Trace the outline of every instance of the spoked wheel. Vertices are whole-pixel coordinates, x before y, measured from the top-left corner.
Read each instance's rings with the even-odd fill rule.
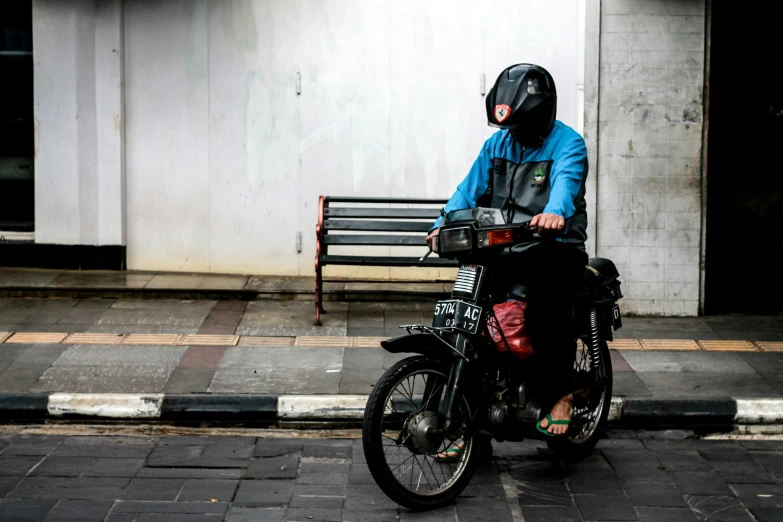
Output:
[[[591,357],[587,339],[578,339],[575,363],[575,382],[579,383],[580,391],[574,393],[572,421],[568,431],[564,436],[547,441],[548,447],[566,459],[579,459],[590,453],[605,430],[610,409],[612,393],[612,368],[609,350],[604,340],[599,341],[599,358]]]
[[[412,510],[434,509],[449,503],[461,493],[468,484],[476,468],[480,449],[478,439],[466,434],[455,440],[450,440],[442,434],[443,420],[437,411],[445,390],[449,369],[443,364],[421,357],[412,357],[401,361],[385,372],[374,388],[368,400],[363,423],[363,445],[368,466],[379,487],[394,501]],[[461,419],[470,419],[471,410],[464,396],[458,398]],[[461,447],[461,453],[453,452],[454,460],[444,461],[435,457],[452,447]]]

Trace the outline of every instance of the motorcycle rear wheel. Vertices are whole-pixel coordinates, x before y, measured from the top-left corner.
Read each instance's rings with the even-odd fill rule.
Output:
[[[460,441],[443,440],[438,446],[427,451],[418,450],[414,451],[409,448],[411,436],[408,428],[416,415],[437,410],[436,404],[444,390],[449,373],[448,365],[420,356],[415,356],[401,361],[385,372],[375,385],[368,399],[363,422],[363,447],[369,469],[377,484],[391,500],[411,510],[420,511],[435,509],[451,503],[468,485],[476,469],[480,452],[480,438],[465,434]],[[434,456],[457,442],[463,442],[463,453],[456,464],[437,462]],[[465,395],[456,399],[464,415],[470,416],[470,406]]]
[[[572,418],[572,425],[565,435],[546,441],[549,449],[565,460],[569,461],[578,460],[589,455],[605,432],[611,406],[613,373],[610,354],[606,341],[602,339],[599,342],[600,364],[603,377],[598,384],[587,388],[586,393],[575,394],[573,403],[574,411]],[[575,370],[579,379],[580,373],[583,381],[586,375],[596,370],[593,366],[589,351],[589,347],[586,340],[579,339],[575,363]]]

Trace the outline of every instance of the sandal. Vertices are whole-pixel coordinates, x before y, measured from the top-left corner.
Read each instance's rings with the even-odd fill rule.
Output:
[[[446,463],[451,462],[458,462],[463,453],[462,448],[456,446],[452,446],[444,451],[438,454],[433,457],[436,462],[442,462]],[[456,452],[456,456],[451,456],[449,455]],[[447,456],[441,457],[440,455],[444,454]]]
[[[548,422],[547,428],[542,428],[541,423],[544,419],[541,419],[536,425],[536,429],[546,435],[553,437],[560,437],[566,435],[567,431],[562,434],[553,434],[548,431],[548,427],[551,425],[569,425],[572,420],[559,420],[555,421],[551,419],[551,414],[547,414],[546,419]]]

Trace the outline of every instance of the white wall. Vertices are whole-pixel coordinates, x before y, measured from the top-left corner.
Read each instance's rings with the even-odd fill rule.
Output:
[[[209,187],[210,205],[209,224],[210,270],[217,272],[270,273],[298,274],[298,265],[294,231],[298,230],[299,109],[295,86],[300,28],[299,24],[301,4],[296,2],[242,2],[232,3],[210,2],[209,7]]]
[[[465,175],[485,139],[494,131],[487,126],[479,79],[484,73],[487,90],[504,67],[522,61],[541,63],[555,75],[559,92],[559,117],[574,128],[578,126],[577,87],[580,82],[579,0],[562,0],[551,6],[529,0],[456,1],[264,0],[169,0],[163,3],[138,0],[34,0],[36,139],[36,241],[40,243],[127,244],[129,269],[250,273],[312,274],[318,195],[419,196],[447,198]],[[329,267],[329,272],[407,278],[426,271]],[[301,94],[295,93],[297,73],[301,74]],[[297,233],[302,233],[302,252],[297,252]]]
[[[123,147],[122,102],[122,0],[56,2],[52,0],[33,0],[35,129],[35,169],[36,243],[101,245],[124,243]]]
[[[208,14],[206,1],[183,0],[160,2],[129,1],[125,2],[126,144],[128,268],[133,269],[155,269],[205,271],[210,270],[210,204],[209,123]]]
[[[577,90],[580,54],[578,0],[561,1],[554,5],[531,1],[493,0],[482,5],[465,0],[372,2],[353,0],[170,1],[158,3],[126,0],[125,5],[127,165],[128,268],[249,273],[310,274],[313,270],[317,199],[319,195],[425,196],[447,198],[464,176],[492,128],[487,127],[479,80],[484,72],[488,90],[501,70],[514,62],[531,61],[547,66],[558,81],[560,118],[574,127],[582,116],[577,113]],[[412,271],[379,269],[363,273],[409,277]],[[301,255],[296,249],[296,232],[303,235]],[[297,71],[301,74],[301,95],[295,93]]]

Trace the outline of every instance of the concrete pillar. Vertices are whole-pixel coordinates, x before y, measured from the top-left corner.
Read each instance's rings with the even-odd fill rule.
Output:
[[[596,247],[598,228],[596,224],[597,216],[598,164],[598,141],[599,81],[600,45],[600,18],[601,4],[600,0],[586,0],[585,5],[584,99],[584,121],[583,134],[588,152],[589,171],[586,189],[586,198],[588,209],[588,238],[586,246],[587,252],[591,257],[596,255]]]
[[[705,0],[601,0],[600,61],[597,245],[598,255],[612,259],[618,265],[624,285],[625,298],[620,302],[625,312],[648,315],[696,316],[699,309],[699,268],[701,213],[701,167],[704,73]]]

